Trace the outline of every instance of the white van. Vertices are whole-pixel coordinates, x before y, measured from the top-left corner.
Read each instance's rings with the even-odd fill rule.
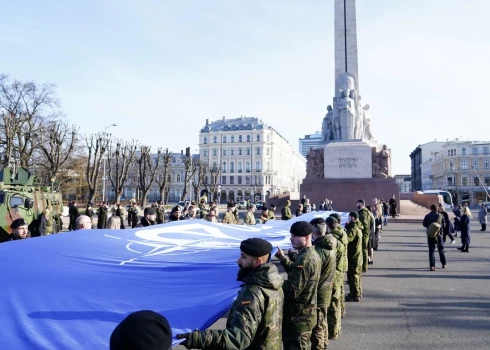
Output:
[[[444,204],[444,208],[447,210],[452,210],[453,208],[453,199],[451,193],[447,191],[441,190],[427,190],[423,191],[423,194],[437,194],[442,196]]]

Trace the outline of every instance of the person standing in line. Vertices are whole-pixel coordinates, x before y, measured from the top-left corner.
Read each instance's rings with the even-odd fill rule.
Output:
[[[436,271],[435,262],[435,255],[434,257],[435,247],[437,246],[441,264],[443,269],[447,268],[446,267],[446,260],[444,246],[443,238],[441,232],[434,238],[427,236],[428,241],[429,253],[430,271]],[[437,222],[440,214],[437,213],[437,205],[433,204],[430,206],[431,212],[424,217],[423,224],[424,227],[427,228],[433,223]],[[443,217],[441,221],[441,228],[443,224]]]
[[[446,238],[448,235],[451,240],[450,244],[454,244],[455,240],[452,234],[454,233],[454,227],[452,223],[449,219],[448,213],[446,211],[442,204],[438,204],[438,211],[442,216],[443,214],[443,225],[441,231],[442,229],[443,237],[443,242],[446,243]]]
[[[471,211],[465,206],[462,211],[462,214],[460,222],[461,228],[461,238],[462,246],[456,249],[463,251],[461,252],[469,252],[470,238]]]
[[[255,204],[250,203],[249,208],[246,215],[244,219],[244,224],[247,225],[254,225],[256,224],[256,220],[254,214],[256,208]]]
[[[271,204],[269,210],[268,215],[268,219],[271,220],[275,219],[275,212],[276,206],[273,204]]]
[[[392,197],[389,201],[390,209],[390,215],[393,217],[391,218],[396,218],[397,212],[397,203],[395,194],[394,193]]]
[[[383,219],[383,225],[386,226],[388,225],[387,217],[388,217],[389,206],[387,202],[383,199],[382,201]]]
[[[358,212],[351,212],[349,215],[348,221],[345,226],[346,228],[348,240],[347,252],[348,266],[348,270],[347,274],[350,294],[346,296],[345,300],[352,302],[359,302],[361,297],[362,285],[362,265],[363,261],[362,246],[362,225],[358,220]]]
[[[281,219],[284,220],[288,220],[292,218],[291,209],[290,210],[291,201],[289,200],[287,200],[285,205],[282,209],[281,212]]]
[[[233,224],[237,225],[238,223],[237,219],[234,213],[235,209],[235,204],[232,202],[228,202],[227,207],[227,211],[224,216],[222,222],[224,224]]]
[[[289,259],[278,246],[276,256],[280,261],[287,273],[287,280],[283,283],[284,299],[284,314],[282,334],[283,340],[284,350],[311,350],[311,337],[312,331],[317,322],[317,291],[321,268],[321,260],[312,245],[311,237],[314,230],[313,226],[309,223],[304,221],[299,221],[292,224],[290,230],[291,236],[290,240],[294,249],[298,249],[298,254],[294,262]]]
[[[357,204],[359,219],[363,227],[362,231],[363,231],[362,243],[363,255],[363,259],[362,272],[367,272],[368,268],[368,251],[369,241],[371,232],[372,222],[371,224],[372,219],[372,215],[370,211],[365,207],[365,202],[363,199],[359,199]]]
[[[481,230],[479,231],[483,232],[486,231],[487,217],[488,212],[486,206],[485,208],[485,204],[482,203],[481,206],[479,213],[478,219],[480,224],[481,224]]]
[[[317,323],[312,332],[311,343],[312,343],[311,350],[323,350],[327,348],[328,344],[328,327],[327,314],[331,301],[334,280],[336,268],[336,249],[337,243],[332,234],[326,234],[326,221],[322,218],[316,218],[309,222],[314,228],[312,239],[315,250],[321,259],[321,270],[317,293]]]
[[[269,262],[272,246],[269,242],[259,238],[250,238],[241,242],[240,247],[240,256],[237,262],[239,267],[237,280],[244,282],[230,310],[225,330],[196,330],[191,333],[177,334],[177,339],[186,339],[182,344],[189,349],[237,350],[246,349],[282,350],[282,326],[284,303],[283,278],[275,265]]]

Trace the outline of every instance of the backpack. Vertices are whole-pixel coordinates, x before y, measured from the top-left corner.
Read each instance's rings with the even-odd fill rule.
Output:
[[[442,226],[441,223],[442,219],[442,215],[440,213],[439,216],[436,222],[431,223],[427,228],[426,235],[427,233],[427,236],[435,240],[440,232]]]

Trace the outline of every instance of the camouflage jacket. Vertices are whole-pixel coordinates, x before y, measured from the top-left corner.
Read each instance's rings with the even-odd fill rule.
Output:
[[[208,211],[208,210],[205,204],[201,203],[199,203],[198,207],[200,211],[200,216],[202,220],[206,215]]]
[[[349,266],[362,266],[363,262],[362,245],[362,233],[363,225],[359,221],[346,223],[346,227],[348,240],[347,254],[348,262]]]
[[[244,219],[244,223],[247,225],[254,225],[256,224],[256,220],[254,214],[251,212],[247,212],[247,213]]]
[[[347,271],[347,254],[346,256],[348,242],[347,235],[341,226],[331,231],[331,234],[337,239],[336,262],[336,271],[343,273]]]
[[[321,268],[321,260],[313,247],[307,247],[299,252],[296,259],[293,263],[286,257],[282,258],[281,263],[287,272],[288,277],[283,286],[284,294],[284,322],[283,327],[284,331],[303,332],[311,331],[317,322],[317,291]]]
[[[270,220],[275,219],[275,215],[274,210],[273,212],[270,208],[268,214],[268,219]]]
[[[281,219],[284,220],[288,220],[292,218],[290,207],[287,205],[283,207],[281,213]]]
[[[335,238],[330,234],[316,238],[313,243],[315,250],[321,259],[321,270],[318,287],[317,305],[322,307],[329,306],[330,297],[327,293],[331,293],[336,269],[336,249],[337,243]]]
[[[284,279],[279,273],[275,265],[266,263],[249,273],[244,280],[244,284],[230,310],[225,330],[216,330],[196,331],[192,332],[192,348],[205,349],[218,349],[237,350],[241,349],[254,350],[282,350],[282,318],[284,299],[282,287]]]
[[[359,220],[363,227],[362,232],[363,236],[365,237],[369,237],[370,233],[371,223],[371,215],[370,211],[366,208],[362,208],[362,209],[358,211],[359,216]]]
[[[238,224],[236,217],[233,212],[226,212],[224,217],[222,221],[222,223],[229,224]]]

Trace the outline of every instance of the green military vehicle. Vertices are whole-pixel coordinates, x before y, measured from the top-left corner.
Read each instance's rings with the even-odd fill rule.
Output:
[[[61,194],[52,190],[51,187],[42,186],[36,183],[35,175],[23,168],[19,168],[13,177],[10,168],[5,168],[0,171],[0,229],[2,234],[11,232],[10,226],[13,220],[19,218],[23,218],[31,225],[37,218],[45,208],[51,209],[51,214],[61,216],[63,210],[63,206]]]

